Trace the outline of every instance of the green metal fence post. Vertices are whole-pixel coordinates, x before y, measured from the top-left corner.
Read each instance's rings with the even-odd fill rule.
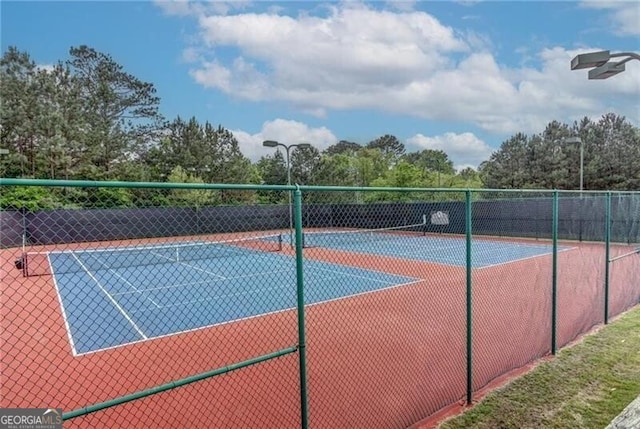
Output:
[[[300,381],[301,428],[308,429],[307,393],[306,374],[306,349],[305,326],[305,310],[304,291],[303,268],[303,255],[302,214],[302,193],[297,185],[294,194],[294,216],[295,238],[296,264],[297,290],[298,337],[299,359]]]
[[[604,324],[608,324],[609,289],[609,284],[610,256],[610,247],[611,225],[611,193],[610,191],[606,193],[605,214],[605,271],[604,294]]]
[[[557,190],[553,192],[552,207],[552,274],[552,307],[551,311],[552,315],[551,326],[552,331],[551,334],[551,351],[554,356],[557,350],[557,283],[558,255],[558,192]]]
[[[472,223],[471,190],[466,190],[465,200],[466,248],[466,291],[467,339],[467,404],[472,404],[472,399],[472,318],[472,262],[471,255]]]

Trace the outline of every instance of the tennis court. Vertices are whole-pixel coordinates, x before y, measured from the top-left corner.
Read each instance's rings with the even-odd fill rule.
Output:
[[[278,253],[280,240],[278,236],[266,236],[261,238],[241,239],[215,243],[202,242],[57,252],[29,256],[31,266],[39,256],[48,258],[67,327],[70,342],[75,355],[87,353],[282,311],[296,308],[296,269],[294,256]],[[414,283],[417,279],[370,270],[317,261],[309,260],[305,262],[306,303],[314,304],[396,286]]]
[[[29,254],[27,271],[43,270],[52,274],[68,332],[69,341],[74,355],[83,354],[292,309],[296,307],[296,270],[294,257],[281,253],[283,242],[289,248],[289,235],[276,234],[216,242],[183,242],[146,246],[135,246]],[[319,248],[383,256],[463,267],[466,263],[465,238],[432,236],[413,231],[411,226],[397,228],[355,231],[319,231],[304,233],[305,248]],[[397,286],[413,284],[420,279],[351,266],[308,259],[305,263],[306,303],[315,304]],[[472,267],[481,268],[552,254],[552,246],[543,244],[480,240],[472,242]]]
[[[304,246],[312,248],[319,247],[373,255],[389,256],[407,260],[413,260],[464,267],[467,263],[466,258],[466,241],[464,237],[434,235],[422,233],[423,224],[361,231],[354,230],[306,232],[304,236]],[[471,244],[471,268],[484,268],[552,254],[553,245],[533,242],[494,240],[475,238]],[[557,251],[565,251],[571,248],[559,246]]]

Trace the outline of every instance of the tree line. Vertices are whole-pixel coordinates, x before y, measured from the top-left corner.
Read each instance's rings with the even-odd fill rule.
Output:
[[[68,58],[48,67],[39,67],[26,52],[10,46],[0,60],[0,147],[9,153],[0,156],[1,177],[55,179],[268,184],[284,184],[288,180],[285,153],[277,150],[253,163],[243,154],[233,133],[220,125],[179,117],[168,119],[161,114],[160,98],[154,85],[129,73],[109,55],[87,46],[70,48]],[[294,149],[291,154],[291,176],[294,183],[317,185],[404,187],[577,188],[577,146],[561,143],[566,136],[580,135],[584,143],[585,159],[584,175],[586,189],[640,189],[640,132],[624,118],[609,113],[595,123],[586,118],[578,124],[568,125],[552,121],[541,134],[530,136],[519,133],[511,137],[476,170],[469,168],[456,172],[446,152],[432,149],[407,153],[404,144],[392,135],[384,135],[364,144],[343,140],[321,151],[314,147]],[[44,193],[35,189],[3,189],[0,203],[4,206],[35,204],[39,206],[105,206],[198,204],[202,205],[265,202],[284,203],[288,197],[280,192],[182,191],[160,192],[126,189],[67,189]],[[368,199],[403,198],[397,194],[366,194]]]
[[[570,126],[553,120],[542,133],[533,135],[518,133],[502,143],[501,147],[479,166],[479,171],[483,185],[489,188],[579,189],[581,168],[583,177],[583,188],[587,190],[640,190],[640,128],[634,126],[623,117],[610,113],[595,121],[586,117]]]

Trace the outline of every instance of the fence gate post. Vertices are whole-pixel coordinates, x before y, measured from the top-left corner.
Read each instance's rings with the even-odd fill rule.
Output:
[[[294,209],[295,241],[296,262],[297,296],[298,334],[298,347],[299,359],[300,381],[300,394],[301,428],[308,429],[307,393],[306,376],[306,349],[305,326],[305,310],[304,291],[303,268],[303,255],[302,216],[302,195],[298,186],[294,192]]]
[[[611,223],[611,191],[608,191],[606,195],[605,210],[605,270],[604,293],[604,324],[608,324],[609,291],[610,249]]]
[[[551,324],[551,351],[554,356],[557,350],[557,340],[556,336],[557,330],[557,290],[558,248],[558,192],[557,190],[553,192],[552,205],[552,245],[553,249],[552,254],[552,305],[551,313],[552,317]]]
[[[472,404],[472,348],[472,264],[471,251],[472,229],[472,223],[471,190],[467,190],[465,197],[466,251],[466,300],[467,308],[466,307],[467,338],[467,404]]]

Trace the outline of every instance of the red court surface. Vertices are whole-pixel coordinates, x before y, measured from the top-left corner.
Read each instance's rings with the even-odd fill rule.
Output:
[[[466,273],[463,267],[315,248],[304,250],[304,257],[422,279],[418,283],[306,306],[309,424],[313,428],[405,428],[417,423],[444,408],[460,402],[466,395]],[[56,407],[68,411],[297,345],[297,314],[291,310],[73,357],[52,276],[25,277],[12,265],[20,251],[6,250],[1,253],[3,279],[2,284],[1,407]],[[241,427],[300,428],[299,353],[282,357],[64,422],[64,427],[197,427],[220,428]],[[521,368],[551,352],[551,302],[552,256],[546,255],[472,271],[473,388],[476,392],[506,373]],[[569,251],[558,253],[558,346],[564,345],[604,321],[604,245],[568,242]],[[640,257],[634,255],[611,263],[609,315],[613,316],[639,302]],[[628,246],[612,246],[611,257],[627,252]]]

